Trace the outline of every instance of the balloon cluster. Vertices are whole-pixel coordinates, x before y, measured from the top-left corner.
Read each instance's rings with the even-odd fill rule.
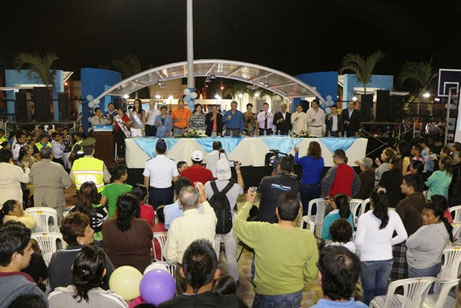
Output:
[[[173,298],[175,294],[176,288],[174,279],[170,274],[166,266],[160,262],[156,262],[146,268],[143,275],[136,268],[129,266],[122,266],[116,269],[112,274],[109,281],[109,286],[112,291],[120,295],[125,300],[134,300],[139,303],[143,302],[155,305],[156,306]]]
[[[327,114],[331,113],[331,108],[334,104],[334,102],[331,95],[327,95],[326,98],[326,102],[322,102],[321,101],[320,106],[325,112]]]
[[[89,102],[88,105],[89,108],[99,107],[100,101],[100,100],[96,98],[97,99],[93,99],[93,96],[92,95],[88,95],[87,94],[86,99]]]
[[[194,109],[194,99],[196,99],[198,95],[197,94],[196,92],[192,92],[190,88],[186,88],[185,90],[184,88],[184,93],[185,97],[184,98],[184,102],[188,104],[189,108]]]

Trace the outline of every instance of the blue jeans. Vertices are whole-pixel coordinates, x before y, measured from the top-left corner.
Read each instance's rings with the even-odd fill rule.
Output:
[[[364,302],[367,306],[375,296],[384,295],[386,294],[387,287],[389,278],[392,268],[393,260],[371,261],[361,261],[361,267],[362,271],[361,276],[362,285],[364,292]]]
[[[319,198],[321,193],[321,188],[320,183],[316,183],[318,184],[300,184],[299,188],[301,199],[303,206],[303,216],[307,215],[308,209],[308,205],[310,201],[316,198]],[[315,206],[311,214],[316,214],[316,210]]]
[[[292,293],[288,294],[272,295],[265,295],[255,294],[254,302],[252,307],[257,308],[269,308],[273,307],[282,308],[297,308],[301,307],[302,295],[302,291]]]
[[[440,272],[442,263],[438,263],[438,264],[428,268],[419,269],[408,266],[409,276],[409,278],[424,277],[436,277],[439,272]],[[434,282],[430,289],[429,293],[433,293],[434,286]]]

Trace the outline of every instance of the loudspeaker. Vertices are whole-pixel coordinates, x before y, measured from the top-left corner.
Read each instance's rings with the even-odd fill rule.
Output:
[[[33,90],[33,102],[35,103],[34,108],[35,121],[40,122],[49,122],[50,120],[50,93],[48,88],[46,87],[34,87]]]
[[[360,111],[361,121],[362,121],[366,122],[371,120],[371,114],[373,102],[373,95],[371,94],[362,94],[360,100]]]
[[[59,117],[59,121],[69,121],[70,119],[70,113],[69,98],[68,93],[64,92],[58,92],[58,99]]]
[[[27,109],[27,93],[24,91],[20,91],[15,93],[15,105],[14,103],[15,111],[15,120],[18,122],[26,122],[31,120],[28,118]]]
[[[388,90],[377,90],[376,113],[376,121],[379,122],[389,122],[393,121],[391,111],[390,113],[389,92]]]
[[[403,118],[403,109],[405,98],[405,96],[395,95],[391,96],[390,95],[390,99],[389,103],[390,103],[389,113],[391,116],[391,121],[394,122],[401,122]]]

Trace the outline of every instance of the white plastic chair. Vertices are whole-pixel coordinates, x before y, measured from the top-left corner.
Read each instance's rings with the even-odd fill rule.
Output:
[[[350,202],[350,208],[353,215],[354,226],[355,228],[357,227],[358,219],[362,213],[363,204],[364,200],[360,199],[351,199]]]
[[[31,231],[36,233],[41,232],[59,232],[57,216],[57,212],[55,209],[47,207],[33,207],[25,209],[25,211],[36,219],[37,223],[36,227]]]
[[[163,232],[154,232],[153,235],[152,243],[153,253],[153,258],[158,261],[166,261],[164,257],[164,252],[163,254],[164,247],[166,243],[167,239],[167,233]],[[155,248],[155,240],[157,240],[160,245],[160,253],[161,257],[160,260],[157,259],[157,254]]]
[[[387,294],[384,296],[376,296],[371,302],[369,307],[384,308],[398,307],[401,308],[417,308],[422,307],[431,286],[436,279],[432,277],[420,277],[418,278],[411,278],[394,281],[389,284]],[[403,287],[403,295],[395,294],[396,289],[402,287]]]
[[[303,222],[309,224],[309,228],[314,235],[315,235],[315,230],[316,226],[322,227],[321,226],[323,225],[323,221],[325,214],[325,200],[322,198],[318,198],[311,200],[308,205],[308,213],[307,215],[302,217],[301,222],[301,229]],[[313,206],[316,205],[316,215],[312,214]]]
[[[459,275],[459,270],[461,262],[461,246],[455,246],[447,248],[443,251],[444,258],[444,263],[441,268],[439,275],[437,277],[440,283],[444,283],[451,280],[458,279]]]
[[[449,212],[450,212],[453,218],[453,223],[461,223],[461,205],[457,205],[449,208]]]
[[[424,302],[423,307],[428,308],[437,308],[450,307],[454,307],[454,305],[455,299],[449,296],[449,292],[450,292],[452,288],[457,286],[459,282],[459,279],[453,279],[455,280],[451,280],[444,283],[439,294],[428,294]]]
[[[371,209],[370,202],[370,198],[366,198],[368,199],[364,199],[363,202],[361,209],[361,211],[360,215],[364,214],[365,213]]]
[[[31,236],[32,239],[36,240],[42,252],[42,255],[45,262],[48,265],[54,252],[65,247],[66,245],[64,241],[61,233],[53,232],[49,233],[32,233]]]

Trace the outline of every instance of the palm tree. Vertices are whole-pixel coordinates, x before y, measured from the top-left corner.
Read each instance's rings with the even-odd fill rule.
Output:
[[[140,62],[137,56],[131,54],[127,54],[121,59],[119,59],[113,60],[111,66],[122,74],[122,78],[126,79],[127,78],[141,72],[141,67]]]
[[[225,90],[224,94],[223,92],[223,97],[227,97],[229,96],[233,99],[237,99],[238,95],[241,94],[247,93],[248,90],[247,85],[243,84],[234,84],[233,86]]]
[[[43,57],[38,54],[34,53],[30,53],[20,52],[15,57],[13,63],[14,67],[18,70],[25,68],[29,70],[27,74],[28,78],[32,79],[33,78],[40,81],[44,84],[49,88],[53,87],[56,75],[56,71],[51,69],[52,64],[59,58],[53,53],[48,53]]]
[[[401,85],[408,81],[412,82],[416,87],[417,91],[414,92],[419,93],[424,92],[432,86],[432,82],[437,76],[437,72],[434,71],[432,67],[432,57],[429,62],[408,62],[403,65],[399,78],[399,82]]]
[[[374,53],[366,58],[362,55],[350,53],[345,55],[342,60],[340,72],[341,74],[345,71],[351,71],[356,74],[357,80],[363,85],[364,89],[364,93],[366,94],[367,86],[369,83],[374,69],[377,63],[382,60],[385,56],[382,51],[379,50]]]

